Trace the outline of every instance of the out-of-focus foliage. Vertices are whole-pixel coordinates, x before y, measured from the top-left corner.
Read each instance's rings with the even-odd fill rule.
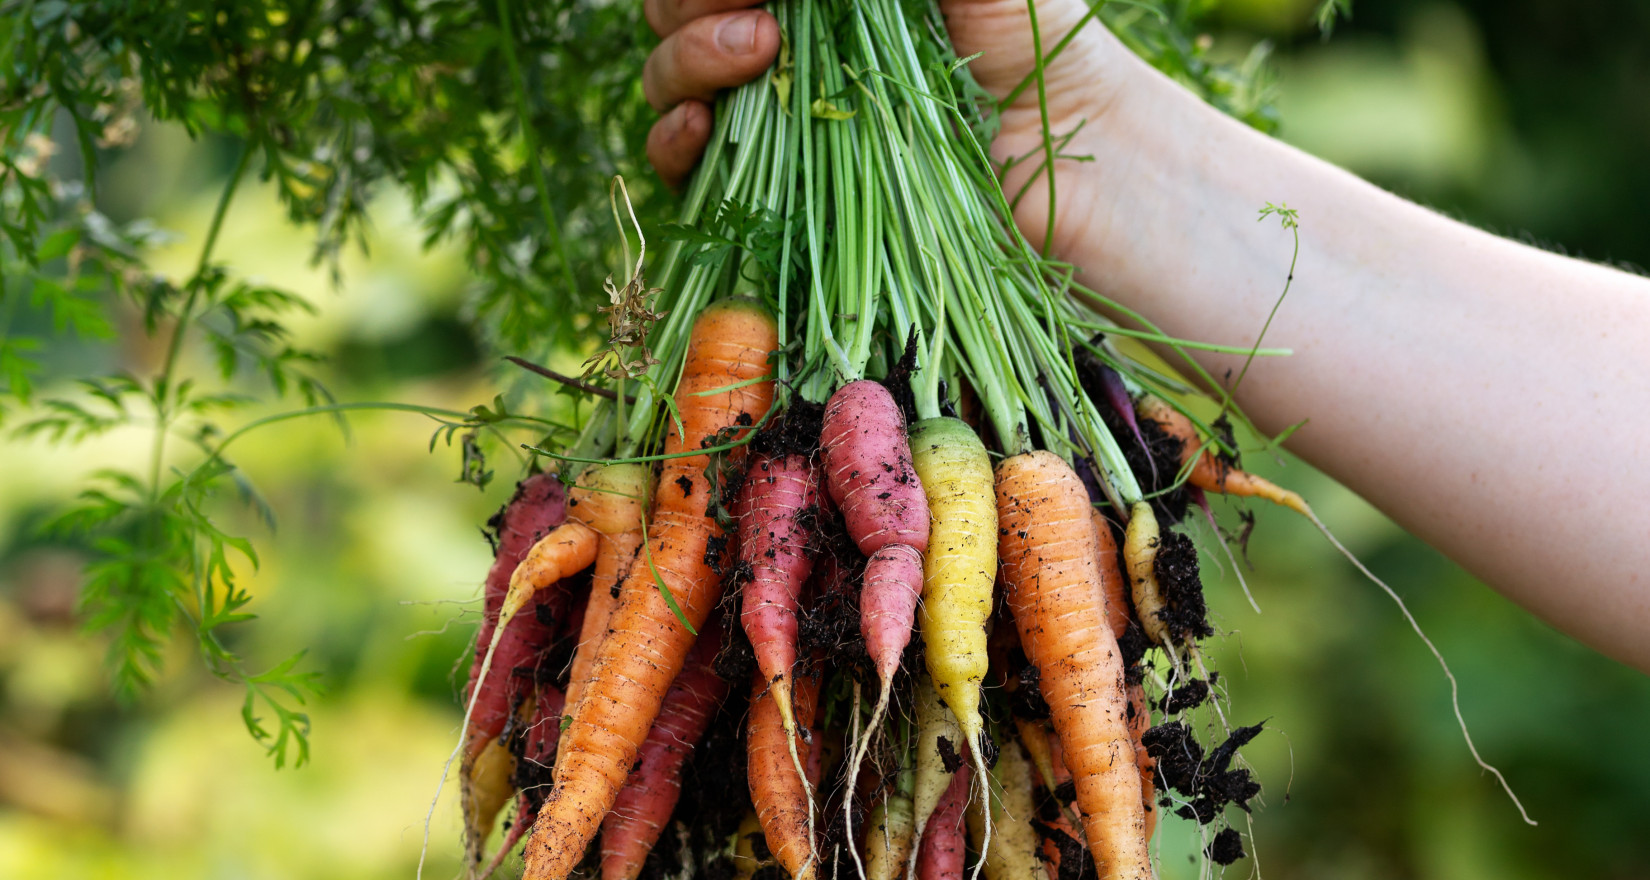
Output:
[[[634,73],[641,66],[638,11],[626,5],[567,2],[534,4],[260,2],[230,3],[12,1],[0,5],[0,223],[5,335],[0,343],[0,419],[16,405],[38,404],[21,422],[20,435],[77,443],[138,422],[154,425],[148,468],[101,471],[48,529],[84,540],[97,554],[80,601],[91,627],[113,633],[109,654],[117,694],[130,698],[154,680],[174,619],[183,619],[213,672],[246,686],[243,721],[279,763],[306,760],[309,722],[301,707],[315,682],[296,654],[262,671],[248,668],[222,629],[250,618],[232,555],[258,566],[252,543],[218,524],[215,498],[233,493],[269,518],[269,509],[226,453],[222,416],[258,393],[293,394],[313,408],[333,401],[310,370],[317,356],[289,343],[286,321],[306,301],[232,273],[214,254],[219,231],[243,178],[254,172],[272,186],[290,221],[314,230],[314,259],[334,263],[346,243],[363,244],[372,195],[391,184],[402,190],[421,217],[426,244],[452,240],[463,249],[476,282],[471,308],[504,344],[534,357],[574,345],[580,317],[599,304],[607,237],[595,231],[606,179],[633,166],[646,122]],[[177,281],[146,271],[149,223],[114,224],[97,203],[100,169],[112,152],[132,142],[146,117],[198,134],[227,135],[240,145],[192,271]],[[118,308],[139,309],[143,334],[165,346],[154,372],[76,373],[76,392],[34,400],[42,339],[11,325],[22,308],[51,315],[55,332],[109,338]],[[497,407],[453,420],[468,429],[462,448],[476,451],[472,435],[511,419]],[[200,376],[178,368],[182,351],[201,344],[213,351],[217,375]],[[170,439],[192,442],[203,455],[189,468],[167,469]],[[67,177],[51,161],[62,140],[74,146],[80,159]],[[464,472],[480,483],[491,473],[472,455]],[[544,152],[570,161],[543,163]]]
[[[575,333],[609,271],[606,175],[623,169],[651,230],[669,209],[631,159],[648,121],[633,74],[650,43],[636,3],[508,5],[547,187],[577,283],[566,285],[521,136],[496,3],[177,4],[0,0],[6,200],[30,179],[44,212],[29,231],[18,201],[5,201],[0,220],[22,229],[0,251],[0,380],[8,389],[6,428],[58,414],[68,432],[97,422],[41,408],[61,398],[113,422],[74,447],[9,434],[0,461],[0,877],[407,877],[418,852],[419,823],[456,726],[454,664],[472,633],[473,598],[489,557],[477,530],[526,465],[494,441],[485,493],[457,484],[458,448],[427,453],[434,422],[412,413],[352,417],[349,443],[326,418],[287,422],[241,439],[207,509],[226,536],[255,536],[260,569],[226,544],[226,572],[264,617],[256,626],[224,626],[221,645],[259,672],[302,648],[323,689],[306,706],[318,731],[304,770],[274,774],[236,716],[245,694],[194,663],[195,629],[163,626],[152,694],[133,705],[112,700],[101,660],[114,636],[85,631],[75,609],[88,568],[106,557],[85,537],[39,530],[101,469],[137,475],[146,492],[156,440],[153,392],[185,300],[199,292],[176,374],[199,378],[188,399],[245,394],[237,409],[178,415],[162,457],[161,488],[179,487],[231,428],[282,411],[265,361],[272,358],[345,400],[410,400],[459,415],[509,383],[511,411],[560,412],[543,385],[492,372],[491,345],[575,372],[582,357],[534,324],[564,319]],[[1395,611],[1298,521],[1262,508],[1250,548],[1259,616],[1205,556],[1233,704],[1269,727],[1246,751],[1266,789],[1254,826],[1263,877],[1638,878],[1650,863],[1640,823],[1650,785],[1650,683],[1534,621],[1340,491],[1294,467],[1269,474],[1301,488],[1350,544],[1403,592],[1462,678],[1464,711],[1487,758],[1501,765],[1542,826],[1531,830],[1466,754],[1449,712],[1447,685]],[[1595,256],[1650,263],[1646,232],[1650,22],[1635,2],[1562,4],[1361,0],[1325,43],[1314,22],[1315,0],[1224,0],[1209,33],[1174,50],[1241,66],[1257,36],[1273,42],[1279,136],[1465,219]],[[135,52],[112,38],[170,10],[194,11],[157,69],[203,73],[168,119],[195,118],[195,142],[148,107]],[[374,65],[320,67],[341,45],[318,36],[314,68],[296,78],[276,78],[281,38],[247,24],[258,10],[307,11],[311,28],[350,32]],[[299,298],[277,318],[286,335],[253,334],[226,380],[213,339],[263,326],[277,301],[206,307],[239,291],[281,291]],[[79,111],[4,116],[57,87],[16,53],[61,67],[64,95],[88,81],[101,91]],[[231,77],[189,40],[229,53],[238,40],[265,93],[249,116]],[[1160,839],[1166,878],[1194,877],[1195,833],[1173,820]],[[490,175],[492,212],[474,218],[456,207],[432,253],[422,249],[438,213]],[[72,383],[81,376],[139,384],[124,417]],[[432,853],[456,853],[457,809],[438,809]],[[25,13],[62,28],[50,50],[23,45]],[[241,178],[205,261],[200,257],[227,180]],[[281,527],[268,532],[233,477],[254,485]],[[284,135],[271,123],[274,106],[309,108]],[[91,185],[76,151],[89,135],[98,169]],[[378,43],[371,35],[404,21],[431,25]],[[426,162],[424,202],[410,185],[414,160]]]

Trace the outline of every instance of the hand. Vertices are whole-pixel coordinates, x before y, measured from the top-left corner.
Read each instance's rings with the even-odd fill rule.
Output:
[[[711,130],[710,100],[717,90],[750,81],[770,67],[779,46],[777,23],[765,12],[747,9],[755,0],[647,0],[646,17],[664,40],[650,57],[644,72],[644,90],[655,108],[666,114],[649,134],[648,157],[668,185],[679,186],[700,159]],[[1085,140],[1105,130],[1099,120],[1124,92],[1123,81],[1146,68],[1098,22],[1092,20],[1044,73],[1054,131],[1065,132],[1086,118]],[[959,55],[985,53],[970,66],[980,85],[995,95],[1006,96],[1033,71],[1035,54],[1030,17],[1025,0],[948,0],[941,5]],[[992,151],[999,160],[1040,148],[1042,125],[1036,90],[1028,87],[1002,114],[1002,129]],[[1083,19],[1090,7],[1081,0],[1040,0],[1037,20],[1047,52]],[[1041,184],[1023,201],[1019,219],[1029,238],[1040,244],[1047,226],[1046,186]],[[1100,152],[1109,144],[1083,143],[1067,153]],[[1062,190],[1079,182],[1068,179],[1066,163],[1061,163],[1059,181]],[[1020,184],[1013,174],[1004,184],[1012,191]],[[1029,162],[1020,173],[1029,175],[1036,163]],[[1089,203],[1093,193],[1069,203]],[[1086,220],[1071,224],[1087,228]]]
[[[647,143],[647,157],[670,188],[678,188],[696,165],[712,133],[711,101],[719,90],[752,81],[772,65],[781,43],[777,21],[766,11],[748,9],[761,0],[646,0],[644,10],[648,23],[663,40],[650,55],[643,70],[644,95],[651,105],[664,116],[651,129]]]

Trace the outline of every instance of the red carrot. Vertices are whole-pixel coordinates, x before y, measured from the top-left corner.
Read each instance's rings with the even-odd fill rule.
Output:
[[[963,835],[963,815],[968,796],[971,770],[965,763],[956,772],[924,829],[917,858],[916,880],[963,880],[966,852]]]
[[[517,706],[531,694],[531,678],[514,674],[519,669],[532,669],[551,635],[537,613],[517,615],[506,627],[489,674],[475,695],[475,710],[465,742],[460,771],[467,864],[474,865],[481,857],[480,849],[498,813],[515,790],[510,780],[515,763],[499,739]],[[564,521],[566,500],[560,482],[554,475],[540,473],[520,482],[512,499],[493,518],[495,558],[485,581],[483,615],[465,693],[466,702],[477,689],[482,656],[492,639],[512,574],[534,544]],[[566,601],[559,590],[545,596],[557,602]]]
[[[740,561],[749,568],[750,578],[743,587],[742,625],[750,641],[761,674],[768,683],[786,728],[794,729],[790,677],[796,660],[798,629],[796,613],[800,592],[813,569],[812,533],[809,518],[818,505],[818,470],[805,455],[792,454],[779,457],[753,455],[740,494]]]
[[[565,520],[565,496],[559,480],[552,474],[536,474],[520,483],[512,500],[489,522],[496,530],[495,560],[486,578],[483,621],[479,630],[465,698],[475,688],[482,655],[491,639],[512,574],[534,544]],[[521,614],[511,621],[496,653],[493,667],[478,699],[472,718],[469,753],[473,755],[487,739],[495,738],[503,729],[515,704],[526,695],[527,690],[511,672],[518,667],[531,664],[531,657],[545,643],[548,632],[534,614]]]
[[[729,688],[714,672],[714,660],[721,641],[719,630],[713,623],[698,639],[683,669],[667,693],[661,710],[638,754],[638,762],[618,796],[601,829],[601,868],[603,880],[635,880],[641,871],[646,858],[676,806],[681,790],[681,770],[709,725]]]

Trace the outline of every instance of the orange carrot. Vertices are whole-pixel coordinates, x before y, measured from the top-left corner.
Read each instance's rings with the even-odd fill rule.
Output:
[[[1105,516],[1095,509],[1091,513],[1097,548],[1096,560],[1106,601],[1106,613],[1108,624],[1115,638],[1121,639],[1128,626],[1127,583],[1119,568],[1119,554],[1114,535]],[[1154,778],[1155,762],[1147,753],[1141,737],[1151,726],[1150,712],[1141,684],[1130,684],[1128,688],[1127,721],[1141,778],[1142,801],[1145,818],[1145,836],[1149,839],[1153,834],[1157,821]]]
[[[1016,621],[1025,653],[1038,670],[1040,683],[1063,753],[1077,783],[1077,800],[1090,850],[1102,880],[1144,880],[1153,876],[1145,835],[1140,782],[1127,723],[1123,665],[1117,643],[1108,626],[1088,497],[1079,478],[1064,461],[1051,453],[1039,451],[1013,457],[998,465],[996,477],[1002,571],[1008,605]]]
[[[705,555],[722,531],[708,511],[713,487],[706,476],[709,454],[692,454],[665,460],[643,552],[624,582],[608,628],[612,636],[600,641],[592,675],[572,716],[558,755],[555,786],[541,810],[526,850],[526,880],[564,880],[583,855],[628,774],[669,687],[681,669],[698,631],[720,598],[722,580]],[[752,300],[719,301],[696,319],[675,398],[681,429],[672,421],[664,453],[678,455],[700,449],[723,431],[754,425],[772,405],[773,389],[769,356],[778,344],[775,320]],[[680,610],[686,627],[666,600],[665,590]],[[734,448],[728,458],[737,464],[743,447]]]
[[[1121,639],[1126,631],[1130,617],[1128,593],[1129,586],[1118,565],[1119,556],[1116,541],[1108,520],[1098,509],[1091,508],[1091,518],[1097,550],[1096,560],[1101,579],[1101,585],[1106,605],[1106,620],[1114,638]]]
[[[1148,753],[1142,738],[1152,725],[1149,707],[1141,684],[1128,685],[1128,707],[1126,711],[1129,731],[1134,746],[1136,763],[1141,780],[1141,796],[1145,821],[1145,837],[1149,840],[1154,833],[1158,820],[1154,779],[1155,775],[1155,761]]]
[[[1058,742],[1050,743],[1050,780],[1048,792],[1059,808],[1058,814],[1052,822],[1047,823],[1041,835],[1042,858],[1049,865],[1051,877],[1060,877],[1064,867],[1068,876],[1082,871],[1072,872],[1070,867],[1062,864],[1064,855],[1069,851],[1080,857],[1081,838],[1076,830],[1071,805],[1060,800],[1058,791],[1073,780],[1071,774],[1064,764],[1062,752]]]
[[[1181,467],[1191,467],[1188,480],[1192,486],[1208,491],[1242,497],[1255,497],[1270,501],[1310,517],[1309,507],[1301,496],[1260,477],[1245,472],[1219,456],[1212,453],[1189,419],[1162,399],[1151,395],[1142,395],[1136,405],[1139,415],[1156,423],[1162,431],[1182,442]]]
[[[642,542],[650,475],[644,464],[608,464],[582,473],[571,493],[569,516],[588,525],[599,533],[598,548],[588,604],[571,666],[566,695],[567,707],[576,707],[589,678],[596,651],[602,636],[606,633],[612,609],[616,605],[619,582],[628,574]]]
[[[803,731],[813,726],[819,687],[819,677],[799,672],[791,681],[793,710],[798,736],[788,744],[786,726],[770,685],[760,673],[756,674],[747,731],[748,779],[752,798],[768,847],[778,862],[794,880],[814,880],[818,863],[810,830],[809,790],[817,784],[818,760],[806,761],[810,778],[806,787],[798,776],[791,756],[793,742],[796,752],[810,755]],[[810,736],[816,746],[821,738],[815,733]]]

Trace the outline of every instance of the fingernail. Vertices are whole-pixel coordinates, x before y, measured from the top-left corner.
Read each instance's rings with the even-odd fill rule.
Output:
[[[730,18],[719,25],[716,34],[716,40],[719,47],[728,52],[736,54],[747,54],[755,49],[757,26],[760,12],[748,12]]]

